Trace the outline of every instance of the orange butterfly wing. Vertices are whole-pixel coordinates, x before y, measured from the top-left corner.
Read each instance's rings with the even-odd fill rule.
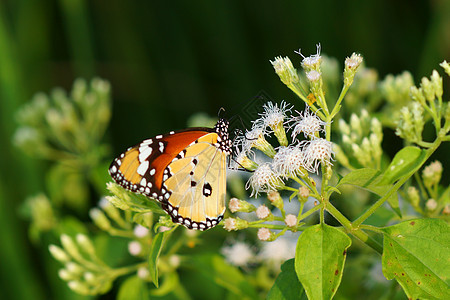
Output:
[[[231,151],[231,142],[228,137],[228,122],[221,119],[214,128],[193,128],[154,137],[129,148],[112,162],[109,171],[113,179],[124,188],[156,199],[161,202],[162,206],[171,216],[174,222],[180,223],[189,228],[204,230],[215,226],[223,216],[225,206],[225,187],[226,157]],[[196,188],[188,185],[198,182],[203,185]]]

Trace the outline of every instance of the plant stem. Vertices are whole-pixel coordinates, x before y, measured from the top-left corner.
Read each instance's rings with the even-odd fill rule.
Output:
[[[326,207],[327,211],[337,220],[341,223],[348,232],[360,240],[379,253],[382,254],[383,250],[382,246],[378,242],[374,240],[368,235],[360,229],[355,227],[346,217],[329,202],[327,202]]]
[[[306,218],[313,213],[320,209],[324,206],[322,202],[321,204],[320,204],[309,210],[305,213],[301,215],[298,217],[298,221],[302,220]]]
[[[342,89],[338,99],[330,115],[330,119],[334,118],[335,115],[339,112],[340,108],[340,104],[342,101],[348,90],[350,86],[351,85],[344,85]]]
[[[426,150],[426,155],[421,164],[415,167],[413,171],[408,175],[399,180],[385,195],[376,202],[364,213],[353,222],[353,227],[358,227],[369,217],[381,206],[383,205],[385,201],[403,185],[413,174],[417,172],[434,152],[438,148],[442,141],[442,138],[438,136],[433,144],[433,146]]]

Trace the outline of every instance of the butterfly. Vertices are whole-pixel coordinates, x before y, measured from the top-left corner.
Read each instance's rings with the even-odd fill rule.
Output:
[[[215,226],[222,220],[225,208],[227,156],[231,154],[232,144],[228,131],[229,121],[220,118],[214,128],[191,128],[156,136],[131,147],[114,159],[109,168],[109,173],[116,183],[128,190],[158,200],[163,208],[171,217],[173,222],[181,224],[190,229],[206,230]]]

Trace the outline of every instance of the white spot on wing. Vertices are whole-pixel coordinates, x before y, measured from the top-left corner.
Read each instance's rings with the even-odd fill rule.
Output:
[[[110,170],[111,170],[111,173],[116,173],[117,171],[117,169],[115,165],[113,165]]]
[[[150,156],[152,152],[152,148],[148,146],[141,146],[139,149],[139,160],[141,163],[145,160]]]
[[[137,173],[142,176],[144,176],[144,175],[147,170],[149,166],[149,162],[147,161],[143,161],[145,162],[141,163],[137,169]]]

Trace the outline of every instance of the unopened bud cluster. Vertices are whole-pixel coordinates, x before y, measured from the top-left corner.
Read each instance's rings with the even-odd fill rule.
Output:
[[[334,66],[329,59],[325,59],[321,54],[321,47],[318,43],[316,53],[309,56],[304,56],[300,50],[295,52],[302,57],[301,66],[304,72],[304,76],[299,76],[291,61],[288,57],[276,57],[274,61],[271,61],[276,73],[284,84],[298,95],[306,104],[311,106],[316,113],[317,108],[316,105],[320,108],[327,110],[327,104],[325,98],[323,76],[324,71],[331,74],[332,79],[337,78],[334,75]],[[344,86],[349,87],[353,82],[355,75],[363,60],[360,54],[353,53],[351,56],[346,58],[344,72]],[[322,71],[322,64],[326,60],[331,66],[325,66]]]
[[[410,86],[409,95],[413,101],[401,109],[396,121],[396,134],[408,141],[423,146],[422,132],[427,118],[431,116],[437,135],[444,135],[450,131],[450,110],[449,105],[442,102],[443,88],[442,78],[436,70],[433,70],[432,74],[429,78],[425,77],[421,78],[420,87]],[[441,131],[442,119],[445,120],[443,131]],[[448,64],[444,61],[441,65],[445,68]]]
[[[41,93],[36,94],[30,103],[22,108],[18,113],[17,118],[20,125],[14,136],[14,143],[21,149],[29,154],[52,160],[72,158],[74,153],[80,154],[79,157],[87,157],[89,151],[99,151],[99,141],[105,132],[111,116],[110,84],[104,80],[96,78],[89,84],[84,80],[80,79],[76,80],[69,95],[61,89],[55,89],[48,95]]]
[[[61,235],[61,241],[62,247],[54,245],[49,245],[49,251],[54,258],[65,266],[59,270],[59,276],[62,280],[66,281],[70,289],[82,295],[91,295],[102,294],[109,290],[115,278],[114,271],[98,258],[92,241],[86,235],[78,234],[75,238],[65,235]]]
[[[383,138],[382,126],[380,121],[376,117],[371,118],[366,110],[362,110],[359,116],[353,113],[350,118],[350,122],[346,122],[342,119],[339,120],[339,129],[342,135],[342,142],[341,147],[337,147],[337,160],[343,165],[350,165],[356,168],[357,167],[379,168],[381,163],[382,151],[381,145]]]

